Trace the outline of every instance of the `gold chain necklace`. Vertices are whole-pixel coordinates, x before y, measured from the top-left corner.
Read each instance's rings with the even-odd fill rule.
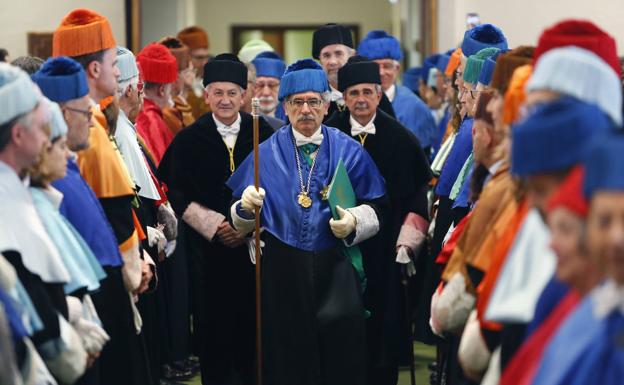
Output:
[[[320,144],[317,148],[310,156],[312,159],[312,164],[309,173],[307,182],[307,186],[304,186],[303,180],[302,171],[298,150],[295,140],[293,136],[293,142],[298,173],[300,185],[300,192],[297,197],[298,204],[304,208],[309,208],[312,204],[312,200],[310,196],[310,190],[312,175],[315,167],[316,159],[320,149]]]

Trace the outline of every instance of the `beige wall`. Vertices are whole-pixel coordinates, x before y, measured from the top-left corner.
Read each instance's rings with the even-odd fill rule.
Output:
[[[197,0],[195,17],[198,24],[206,29],[209,35],[210,43],[210,53],[217,54],[223,52],[227,52],[231,49],[230,34],[230,27],[234,24],[306,24],[319,25],[330,22],[356,23],[360,25],[362,35],[372,29],[383,29],[390,30],[392,26],[391,4],[386,0],[266,0],[261,1],[247,0],[227,0],[223,1],[209,0]]]
[[[61,1],[55,0],[0,0],[0,47],[5,48],[9,51],[11,59],[27,54],[27,32],[53,32],[60,23],[63,17],[75,8],[89,8],[109,18],[117,43],[125,45],[125,11],[124,0],[65,0]]]
[[[544,29],[565,18],[581,18],[591,20],[614,37],[617,42],[619,55],[624,55],[624,0],[524,0],[520,1],[510,0],[439,0],[440,8],[439,50],[445,50],[454,46],[462,39],[465,26],[465,15],[469,12],[478,12],[483,22],[490,22],[502,28],[510,43],[510,48],[523,44],[536,44],[540,34]]]

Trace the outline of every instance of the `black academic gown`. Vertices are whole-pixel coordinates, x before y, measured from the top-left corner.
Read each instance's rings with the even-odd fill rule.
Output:
[[[180,235],[189,259],[192,283],[194,336],[201,365],[202,384],[252,384],[254,375],[255,329],[255,300],[254,267],[250,261],[246,245],[232,249],[226,247],[217,240],[210,241],[181,220],[183,229]],[[177,215],[181,217],[190,203],[194,202],[227,216],[230,206],[231,192],[224,184],[230,176],[229,154],[211,114],[206,114],[177,135],[165,154],[159,167],[158,176],[168,187],[168,197]],[[234,148],[234,162],[237,168],[253,149],[252,115],[241,112],[240,130]],[[274,131],[264,119],[260,119],[260,141],[266,140]]]
[[[275,131],[279,130],[281,127],[285,125],[284,121],[278,118],[266,115],[263,115],[263,117],[272,128]]]
[[[382,227],[379,234],[361,245],[368,284],[364,297],[365,305],[371,313],[371,317],[367,320],[367,330],[369,358],[369,385],[396,384],[397,366],[409,364],[410,340],[408,336],[408,320],[406,312],[406,289],[401,283],[401,265],[395,262],[397,238],[406,215],[412,212],[428,220],[426,193],[426,186],[432,175],[428,162],[417,138],[407,128],[378,108],[375,120],[376,134],[367,136],[364,142],[364,147],[371,156],[385,180],[390,204],[385,221],[386,225]],[[350,112],[346,110],[333,115],[326,124],[338,128],[351,137]],[[411,286],[410,295],[418,294]]]
[[[378,108],[393,118],[396,118],[395,112],[391,102],[382,91],[382,96]],[[325,117],[323,123],[327,123],[327,121],[331,118],[333,114],[337,112],[339,113],[347,110],[346,106],[340,107],[338,105],[335,101],[331,101],[330,104],[327,115]]]

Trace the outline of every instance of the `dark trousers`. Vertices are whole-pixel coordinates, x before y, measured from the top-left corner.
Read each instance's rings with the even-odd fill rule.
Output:
[[[263,276],[262,280],[264,380],[267,385],[366,385],[366,337],[364,315],[358,276],[350,262],[339,248],[318,252],[307,252],[290,247],[268,234],[262,260]]]

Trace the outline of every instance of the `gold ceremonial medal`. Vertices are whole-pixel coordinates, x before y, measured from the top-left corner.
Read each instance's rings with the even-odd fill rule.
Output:
[[[308,208],[311,207],[312,203],[312,201],[311,199],[306,193],[302,192],[298,194],[298,204],[304,208]]]

